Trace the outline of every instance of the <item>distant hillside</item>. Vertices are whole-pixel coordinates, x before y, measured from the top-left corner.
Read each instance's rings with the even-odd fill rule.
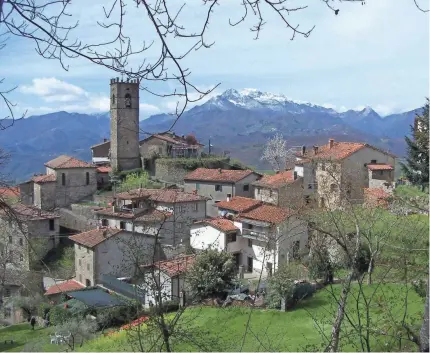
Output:
[[[289,146],[324,144],[331,138],[341,141],[365,141],[401,156],[405,153],[404,135],[409,134],[411,124],[418,109],[400,114],[395,114],[382,118],[372,108],[367,107],[361,111],[352,110],[342,113],[309,103],[295,102],[283,96],[251,90],[238,91],[234,90],[227,91],[199,106],[195,106],[184,114],[175,126],[175,132],[179,134],[193,133],[206,146],[210,138],[214,153],[230,150],[232,158],[237,158],[260,169],[268,169],[268,166],[261,162],[259,157],[265,142],[276,132],[282,133],[288,141]],[[30,117],[16,122],[12,127],[0,132],[0,146],[11,154],[10,162],[4,169],[11,179],[19,181],[25,180],[35,172],[42,172],[44,163],[60,154],[69,154],[85,160],[91,159],[90,146],[100,142],[110,134],[109,113],[97,114],[82,114],[62,112]],[[141,130],[147,132],[165,131],[170,127],[174,118],[166,114],[157,114],[141,122]]]

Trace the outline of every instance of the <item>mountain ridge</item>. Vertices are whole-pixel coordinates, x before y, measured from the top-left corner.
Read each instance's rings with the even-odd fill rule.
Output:
[[[409,127],[420,108],[405,112],[390,115],[383,118],[371,107],[366,107],[361,110],[348,110],[344,112],[306,102],[292,100],[283,95],[264,92],[253,89],[246,89],[239,91],[230,89],[202,104],[193,107],[184,113],[175,125],[174,132],[184,135],[192,132],[206,146],[210,138],[214,153],[229,151],[232,157],[240,159],[244,162],[265,169],[269,168],[259,159],[264,143],[276,132],[282,133],[287,140],[290,147],[295,146],[327,143],[329,137],[345,141],[361,141],[370,143],[399,155],[404,155],[405,147],[404,136],[410,132]],[[11,180],[24,180],[36,172],[42,172],[44,163],[60,154],[68,154],[87,160],[91,159],[90,146],[99,143],[110,136],[109,112],[90,114],[60,112],[34,116],[17,121],[0,135],[0,147],[11,154],[10,162],[4,169],[4,173],[9,174]],[[168,130],[176,117],[168,114],[157,114],[139,122],[142,132],[153,133]]]

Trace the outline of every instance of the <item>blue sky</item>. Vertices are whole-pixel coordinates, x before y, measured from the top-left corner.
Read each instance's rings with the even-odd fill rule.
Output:
[[[347,109],[360,109],[368,104],[382,115],[409,110],[423,105],[429,89],[429,15],[421,12],[415,7],[413,0],[367,0],[363,7],[361,3],[333,2],[341,10],[337,17],[321,1],[313,0],[304,1],[296,0],[294,4],[308,4],[310,8],[289,14],[289,20],[304,30],[316,26],[309,38],[297,37],[294,41],[290,40],[291,32],[268,8],[264,8],[267,23],[257,42],[249,29],[257,21],[252,17],[236,28],[228,25],[230,14],[236,14],[233,19],[240,18],[240,0],[230,0],[225,4],[216,7],[207,35],[207,42],[215,42],[213,47],[191,53],[183,64],[192,70],[192,82],[200,88],[205,89],[221,84],[212,95],[220,93],[229,88],[254,88],[264,91],[283,94],[292,99],[306,101],[331,107],[340,111]],[[36,115],[61,110],[90,113],[107,111],[109,104],[109,79],[115,75],[106,70],[82,59],[68,60],[69,71],[64,71],[59,63],[42,59],[35,53],[33,42],[13,38],[2,52],[0,76],[6,78],[5,84],[19,87],[10,97],[17,104],[16,113],[28,110],[28,115]],[[73,34],[84,41],[97,41],[107,36],[106,32],[99,29],[94,21],[101,13],[101,0],[92,0],[90,7],[82,0],[77,0],[72,4],[71,13],[81,23]],[[160,98],[141,92],[141,119],[160,112],[172,112],[177,100],[173,98]],[[153,39],[152,28],[142,20],[142,13],[129,7],[126,27],[135,42]],[[198,28],[201,21],[203,8],[199,0],[191,0],[185,8],[181,20],[190,28]],[[180,50],[185,43],[177,41],[174,45],[175,50]],[[174,87],[167,85],[159,89],[166,91]],[[423,7],[428,5],[428,1],[420,0]],[[146,53],[151,59],[155,52]]]

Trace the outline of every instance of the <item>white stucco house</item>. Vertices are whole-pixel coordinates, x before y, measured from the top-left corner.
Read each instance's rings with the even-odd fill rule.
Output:
[[[307,224],[296,217],[291,210],[286,209],[266,204],[258,200],[240,197],[235,197],[226,201],[218,203],[219,212],[223,215],[218,218],[205,220],[194,224],[191,229],[191,245],[194,249],[203,250],[210,247],[233,254],[238,271],[243,272],[245,277],[250,278],[270,276],[283,263],[300,256],[308,251],[308,233]]]
[[[142,266],[143,274],[143,279],[138,282],[140,282],[139,287],[143,289],[145,293],[145,301],[144,305],[147,309],[156,302],[155,296],[161,294],[161,302],[170,301],[179,301],[181,291],[185,291],[185,296],[187,296],[187,292],[185,286],[185,278],[187,270],[194,264],[195,259],[195,255],[183,255],[169,260],[159,261],[148,265]]]

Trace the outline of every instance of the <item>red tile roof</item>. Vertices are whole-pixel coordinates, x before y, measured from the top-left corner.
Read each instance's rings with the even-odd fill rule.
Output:
[[[159,222],[163,221],[167,218],[173,214],[171,212],[163,211],[165,212],[155,209],[138,209],[140,208],[135,209],[134,214],[131,210],[129,211],[122,210],[120,209],[113,211],[112,207],[105,208],[95,211],[96,214],[103,216],[109,216],[114,218],[118,218],[133,219],[137,222],[154,222],[158,221]]]
[[[365,202],[373,206],[378,206],[387,207],[388,205],[388,200],[387,200],[390,196],[391,195],[381,188],[364,188],[364,194]]]
[[[113,170],[112,169],[111,167],[104,166],[100,166],[102,167],[99,167],[95,170],[99,173],[109,173]]]
[[[154,201],[168,203],[192,202],[197,201],[204,201],[210,199],[204,196],[198,195],[194,193],[188,193],[181,190],[175,189],[136,189],[130,191],[117,194],[116,197],[123,200],[144,199],[148,199]]]
[[[5,199],[8,198],[12,198],[19,197],[20,195],[20,191],[19,187],[1,187],[0,190],[0,197]]]
[[[262,205],[256,208],[255,208],[248,212],[243,213],[239,215],[239,218],[244,218],[259,221],[276,224],[281,223],[289,217],[291,213],[289,210],[281,208],[276,206],[266,205]]]
[[[235,196],[229,201],[221,201],[219,202],[214,205],[216,207],[234,211],[237,212],[245,212],[262,204],[262,201],[257,200],[255,199],[237,196]]]
[[[253,183],[253,185],[258,186],[273,188],[277,188],[284,185],[289,184],[294,182],[294,170],[289,170],[287,171],[279,172],[279,173],[272,175],[265,175],[259,180]]]
[[[367,168],[372,171],[383,170],[392,170],[394,169],[393,166],[386,164],[369,164],[368,163]]]
[[[224,218],[215,218],[211,219],[206,219],[201,222],[210,225],[215,228],[223,232],[228,233],[226,232],[231,232],[239,230],[239,228],[234,225],[234,222],[228,219]]]
[[[320,159],[341,160],[346,158],[365,147],[373,149],[390,156],[395,157],[393,154],[383,151],[375,147],[365,143],[349,142],[338,142],[332,141],[332,146],[330,149],[330,142],[325,145],[319,146],[316,155],[313,148],[308,149],[304,156],[300,154],[295,154],[300,158],[305,159]]]
[[[55,284],[47,289],[47,290],[44,295],[51,295],[66,292],[73,291],[81,289],[85,287],[84,285],[72,279],[68,281],[57,284]]]
[[[230,182],[232,183],[237,182],[250,175],[254,173],[257,174],[251,170],[235,170],[215,169],[201,168],[197,168],[197,169],[187,174],[184,178],[184,180],[206,181],[225,182]]]
[[[46,174],[42,175],[37,175],[32,177],[31,180],[32,181],[38,184],[50,182],[56,182],[56,175],[54,174]]]
[[[119,229],[100,227],[100,228],[77,234],[69,237],[73,241],[79,244],[87,247],[92,248],[123,231],[123,230]]]
[[[45,162],[45,166],[53,169],[78,168],[92,168],[95,167],[91,164],[87,162],[77,159],[76,158],[64,155],[60,155],[60,156],[46,163]]]
[[[156,262],[153,264],[142,266],[148,268],[154,267],[159,269],[163,272],[167,274],[168,276],[173,277],[181,274],[185,272],[194,264],[195,260],[195,255],[184,255],[186,256],[181,256],[174,258],[170,260],[160,261]]]
[[[193,146],[193,144],[190,145],[187,140],[186,137],[165,133],[163,134],[155,134],[150,136],[146,139],[141,142],[143,142],[152,138],[156,138],[173,144],[176,145],[180,145]],[[204,145],[200,143],[196,140],[197,144],[197,145],[201,146],[205,146]]]
[[[17,217],[23,221],[34,220],[44,220],[48,219],[59,218],[59,215],[55,213],[43,210],[40,209],[34,206],[26,205],[25,205],[21,203],[18,203],[11,206],[11,207],[17,215]]]

